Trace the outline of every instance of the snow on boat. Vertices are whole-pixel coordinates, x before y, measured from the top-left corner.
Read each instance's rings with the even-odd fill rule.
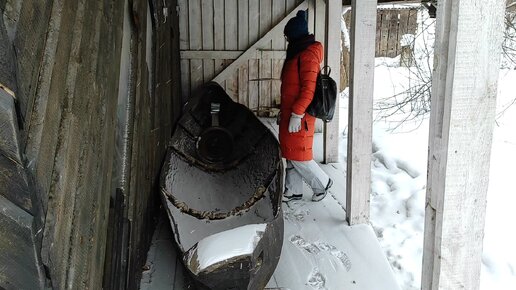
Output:
[[[185,107],[172,138],[162,171],[160,184],[162,199],[168,214],[177,246],[183,256],[183,262],[200,289],[263,289],[272,275],[279,260],[283,239],[283,220],[281,206],[281,196],[283,185],[283,169],[278,144],[274,135],[244,106],[234,102],[217,83],[208,83],[199,89]]]

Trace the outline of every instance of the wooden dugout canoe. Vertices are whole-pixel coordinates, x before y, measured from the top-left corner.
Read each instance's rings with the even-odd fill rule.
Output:
[[[263,289],[274,272],[280,256],[283,239],[283,220],[281,206],[281,197],[283,186],[283,169],[277,139],[254,115],[248,108],[233,101],[217,83],[208,83],[201,87],[186,105],[171,140],[166,159],[162,169],[160,184],[161,194],[173,231],[176,244],[183,257],[183,262],[200,289]]]

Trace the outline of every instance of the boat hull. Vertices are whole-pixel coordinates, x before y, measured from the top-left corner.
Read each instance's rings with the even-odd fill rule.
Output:
[[[283,220],[281,206],[281,197],[283,186],[283,169],[277,139],[245,106],[233,102],[218,84],[210,83],[201,88],[188,103],[173,135],[163,167],[160,182],[162,200],[166,208],[177,246],[183,256],[183,262],[200,289],[263,289],[272,275],[280,257],[283,240]],[[220,250],[215,254],[225,254],[222,249],[233,253],[240,245],[229,237],[235,236],[235,231],[249,229],[250,225],[260,230],[248,232],[249,239],[241,242],[246,250],[224,256],[223,260],[204,266],[200,255],[215,244],[219,243]],[[212,241],[215,237],[219,240],[208,245],[206,241]],[[234,247],[227,248],[228,243],[235,243]],[[218,111],[214,113],[214,103]],[[240,240],[245,236],[238,234]]]

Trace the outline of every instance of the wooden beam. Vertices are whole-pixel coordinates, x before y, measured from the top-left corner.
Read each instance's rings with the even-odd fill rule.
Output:
[[[212,51],[208,50],[200,51],[194,51],[188,50],[186,51],[180,51],[181,59],[216,59],[221,60],[236,59],[240,57],[245,51]],[[286,55],[286,50],[258,50],[253,54],[249,55],[249,59],[285,59]]]
[[[247,61],[261,48],[269,43],[276,34],[277,30],[282,30],[290,18],[295,16],[298,10],[307,10],[307,4],[306,0],[301,3],[295,8],[261,38],[257,41],[227,67],[214,78],[213,81],[220,83],[227,79],[230,76],[235,73],[238,68]]]
[[[316,7],[319,9],[325,6],[326,10],[326,15],[325,19],[326,27],[326,34],[323,39],[325,40],[325,65],[331,66],[331,76],[336,80],[337,86],[337,92],[340,92],[340,87],[341,49],[340,45],[341,31],[341,23],[342,7],[339,1],[328,1],[324,6],[318,0]],[[333,121],[324,125],[324,150],[323,154],[324,158],[324,163],[329,163],[338,162],[339,154],[338,148],[339,138],[339,110],[336,109]],[[337,96],[336,108],[339,108],[339,97]],[[320,10],[318,11],[316,16],[321,16]]]
[[[350,86],[348,129],[347,182],[346,215],[350,225],[369,222],[370,202],[371,175],[372,135],[372,112],[373,102],[374,68],[377,2],[376,0],[352,0],[352,13],[350,37],[351,44],[350,59]]]
[[[422,289],[479,289],[484,225],[489,172],[490,155],[495,113],[498,75],[504,16],[505,0],[439,0],[437,15],[435,51],[435,65],[433,74],[429,144],[429,155],[422,282]]]
[[[420,3],[423,1],[419,0],[381,0],[377,0],[378,4],[409,4]],[[343,6],[348,6],[352,5],[352,0],[343,0],[342,3]]]

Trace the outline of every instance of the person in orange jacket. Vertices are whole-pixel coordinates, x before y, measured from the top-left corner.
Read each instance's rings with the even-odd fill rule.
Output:
[[[323,57],[323,47],[321,43],[316,41],[313,34],[309,34],[305,11],[299,10],[297,15],[288,21],[284,29],[284,35],[288,42],[287,55],[281,72],[281,101],[279,121],[279,138],[282,155],[286,160],[286,170],[285,191],[283,195],[283,201],[300,200],[302,197],[303,179],[310,185],[313,191],[312,201],[320,201],[325,197],[333,182],[313,159],[313,140],[315,125],[315,117],[307,114],[306,110],[313,98],[315,90],[317,77]]]

